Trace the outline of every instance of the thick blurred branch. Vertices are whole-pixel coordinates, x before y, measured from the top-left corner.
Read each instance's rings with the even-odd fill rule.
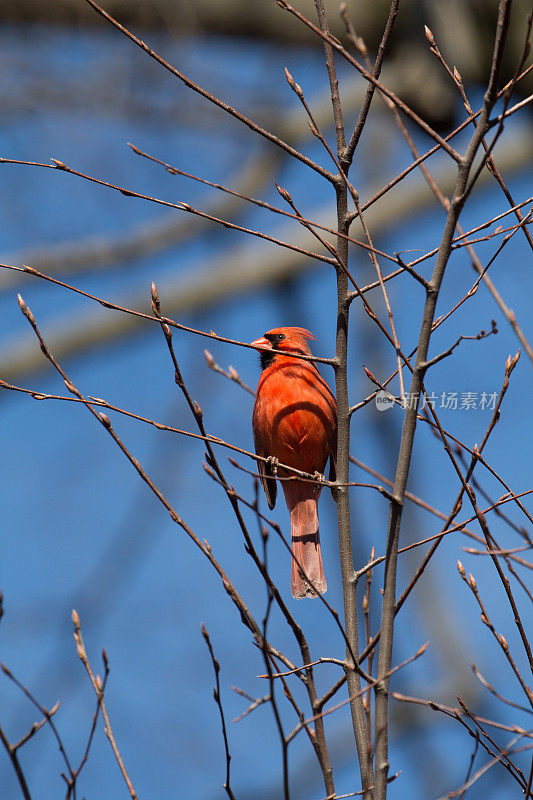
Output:
[[[402,0],[402,11],[396,26],[397,30],[392,42],[396,73],[409,77],[409,85],[405,87],[404,100],[416,108],[426,104],[430,119],[443,121],[449,117],[454,101],[452,94],[446,91],[446,80],[437,71],[428,73],[429,58],[424,43],[423,24],[429,24],[451,63],[460,63],[462,75],[467,82],[487,80],[490,35],[497,3],[493,0],[484,3],[468,0],[458,3],[429,3],[423,6],[423,17],[417,0]],[[238,0],[155,0],[149,3],[139,0],[106,0],[105,9],[125,24],[167,30],[179,37],[202,33],[250,37],[317,47],[319,43],[305,27],[281,15],[275,2],[248,3]],[[98,26],[98,21],[88,6],[78,0],[4,0],[0,6],[0,21],[7,21],[86,26]],[[382,34],[382,25],[389,8],[388,0],[349,0],[347,6],[356,28],[371,50],[376,50]],[[530,11],[529,0],[515,0],[515,17],[510,33],[513,52],[518,50],[522,22]],[[326,0],[325,5],[332,33],[346,43],[344,24],[340,17],[338,0]],[[314,16],[314,0],[299,0],[298,8],[308,19]],[[504,68],[508,73],[515,67],[510,53]],[[437,95],[440,103],[433,102]]]
[[[175,316],[189,314],[257,289],[275,286],[313,267],[312,261],[293,252],[283,252],[280,248],[261,245],[244,245],[232,249],[206,267],[205,261],[191,265],[186,275],[171,279],[158,279],[159,289],[169,313]],[[62,358],[120,339],[142,329],[142,321],[128,315],[109,313],[92,306],[86,311],[56,320],[46,327],[51,348]],[[418,177],[390,192],[365,212],[365,218],[375,237],[385,234],[416,212],[427,207],[432,198],[431,190]],[[0,359],[0,375],[7,380],[30,374],[44,366],[31,336],[17,334],[13,340],[4,342]],[[526,131],[518,131],[507,137],[507,147],[497,154],[499,166],[508,176],[522,168],[533,156],[533,141]],[[146,287],[112,298],[121,305],[138,310],[147,310]],[[304,247],[312,236],[291,223],[277,230],[279,236]],[[432,172],[442,193],[449,193],[453,188],[455,168],[448,166]],[[0,274],[0,281],[17,287],[28,286],[28,277],[4,269]],[[313,212],[312,217],[326,224],[334,224],[334,208],[323,208]],[[179,226],[185,231],[186,222],[174,214],[172,225]],[[480,185],[486,183],[491,177],[486,170],[480,177]],[[196,220],[188,214],[186,219],[193,228]],[[362,231],[357,227],[351,234],[358,237]],[[38,260],[34,265],[41,271],[41,265]]]

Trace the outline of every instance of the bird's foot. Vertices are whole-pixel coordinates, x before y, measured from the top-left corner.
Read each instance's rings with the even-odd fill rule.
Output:
[[[314,479],[319,483],[321,484],[325,483],[326,479],[324,475],[321,473],[317,471],[315,471],[313,475]]]
[[[266,463],[270,466],[273,476],[277,476],[279,465],[279,460],[278,458],[273,456],[269,456]]]

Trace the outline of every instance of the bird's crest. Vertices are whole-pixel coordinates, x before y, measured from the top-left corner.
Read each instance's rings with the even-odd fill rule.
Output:
[[[293,335],[298,336],[305,340],[316,340],[316,337],[308,330],[301,327],[280,327],[271,330],[267,333],[284,333],[289,336]]]

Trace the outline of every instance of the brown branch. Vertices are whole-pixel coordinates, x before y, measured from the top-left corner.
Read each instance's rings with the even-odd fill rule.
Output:
[[[174,328],[205,337],[209,339],[235,345],[256,351],[264,350],[267,348],[259,348],[247,342],[243,342],[218,335],[212,331],[208,332],[199,330],[179,323],[167,317],[159,318],[155,315],[151,315],[137,310],[116,304],[87,292],[40,272],[30,266],[17,267],[12,265],[0,264],[0,268],[4,268],[26,273],[53,283],[97,302],[105,308],[113,310],[117,310],[129,315],[154,322],[161,323],[161,321]],[[301,360],[327,364],[331,366],[335,365],[335,359],[310,356],[294,352],[294,357]],[[268,349],[269,352],[279,353],[283,351],[273,349]]]
[[[40,343],[42,352],[62,377],[68,390],[78,398],[92,415],[96,418],[112,438],[143,480],[149,487],[168,512],[173,522],[178,525],[204,554],[220,576],[225,590],[239,611],[242,622],[252,633],[259,646],[263,643],[260,629],[242,598],[212,553],[211,547],[204,539],[203,543],[199,538],[177,513],[173,507],[143,469],[139,462],[130,452],[113,428],[107,415],[95,411],[93,407],[94,403],[83,396],[58,363],[47,346],[36,324],[34,316],[19,295],[19,303],[21,310],[33,329]],[[294,666],[290,660],[270,643],[266,643],[270,653],[278,658],[290,668]]]
[[[311,168],[323,177],[330,181],[334,178],[330,172],[317,164],[294,148],[242,114],[228,104],[222,101],[195,83],[170,64],[141,40],[111,16],[93,0],[86,0],[98,14],[132,41],[153,59],[195,92],[199,94],[248,127],[255,133],[270,141],[290,155]]]
[[[343,269],[337,268],[336,366],[335,370],[338,422],[336,477],[340,484],[349,482],[349,456],[350,422],[347,371],[349,305],[348,278]],[[353,569],[349,493],[347,487],[339,486],[336,492],[340,561],[343,590],[345,630],[350,645],[347,649],[347,660],[352,665],[359,664],[357,605],[355,586],[351,580]],[[364,800],[371,800],[374,781],[372,764],[369,760],[369,739],[361,693],[361,681],[357,671],[349,669],[346,673],[349,694],[353,728],[358,756]],[[337,157],[340,164],[346,145],[341,105],[333,53],[323,0],[317,0],[316,6],[320,27],[320,33],[324,39],[325,55],[331,94],[337,141]],[[347,203],[348,181],[342,179],[339,171],[339,179],[335,185],[337,208],[337,225],[340,233],[349,233],[349,227]],[[338,236],[336,250],[343,264],[348,265],[348,249],[346,240]],[[288,8],[284,1],[282,7]]]
[[[219,680],[220,665],[215,656],[208,632],[203,623],[201,626],[202,635],[208,648],[212,662],[215,675],[216,685],[213,691],[214,700],[218,707],[221,720],[222,732],[224,744],[226,761],[226,776],[224,788],[230,800],[236,800],[230,785],[230,767],[231,757],[230,753],[225,720],[220,693],[220,678]]]
[[[92,686],[99,702],[105,723],[105,732],[108,739],[132,800],[138,800],[138,798],[116,743],[103,697],[103,686],[100,677],[95,675],[90,664],[83,641],[79,616],[74,609],[72,613],[72,618],[74,626],[74,637],[76,644],[78,656],[82,662],[89,677]]]
[[[308,27],[318,36],[323,39],[325,46],[329,47],[332,51],[335,50],[369,82],[377,88],[386,96],[414,122],[459,164],[462,159],[455,149],[449,145],[447,141],[440,136],[399,98],[356,61],[345,49],[336,38],[331,36],[328,31],[317,27],[302,14],[285,0],[277,0],[279,6],[288,11]]]
[[[255,391],[242,381],[237,371],[230,365],[226,371],[217,364],[209,350],[204,349],[204,354],[208,367],[215,372],[224,376],[238,385],[251,395],[255,397]]]
[[[376,86],[374,83],[370,83],[368,87],[362,107],[358,119],[344,155],[344,159],[347,163],[351,163],[368,115]],[[372,72],[374,79],[379,79],[385,54],[390,41],[395,20],[398,13],[399,5],[399,0],[392,0],[386,25],[378,51]],[[356,38],[347,13],[346,4],[342,3],[340,10],[347,32],[354,43],[357,42],[360,48],[362,40]]]
[[[74,789],[76,778],[76,774],[71,765],[64,742],[54,722],[53,718],[59,708],[59,701],[49,710],[40,703],[31,692],[4,664],[0,664],[1,670],[23,693],[40,712],[43,716],[51,729],[64,762],[68,773],[68,777],[63,773],[61,773],[70,790]]]
[[[307,219],[298,212],[292,213],[259,199],[240,193],[222,185],[186,172],[143,151],[132,144],[128,143],[134,152],[139,155],[163,166],[168,173],[180,175],[214,188],[231,196],[251,203],[271,212],[305,224],[308,230],[316,228],[332,234],[337,235],[335,230],[316,221]],[[372,250],[369,245],[346,234],[344,238],[348,241],[368,251]],[[397,259],[384,252],[377,250],[377,255],[397,263]]]
[[[32,800],[30,792],[21,766],[17,754],[17,748],[12,745],[0,725],[0,739],[6,751],[14,769],[21,791],[25,800]]]
[[[471,590],[481,610],[481,620],[489,629],[505,656],[521,687],[533,708],[533,694],[522,677],[518,668],[511,655],[508,643],[505,637],[497,632],[489,616],[486,608],[482,600],[478,589],[476,580],[470,572],[467,577],[463,564],[458,560],[457,567],[460,575],[463,580]]]
[[[207,452],[206,457],[208,468],[213,471],[214,476],[224,490],[232,508],[244,538],[246,549],[265,582],[269,595],[269,610],[271,601],[275,601],[293,633],[299,646],[304,663],[311,662],[309,647],[302,630],[289,610],[267,569],[266,558],[261,560],[250,536],[239,507],[239,498],[233,486],[229,485],[217,460],[211,445],[208,441],[206,445]],[[202,436],[206,437],[202,411],[198,404],[191,398],[180,370],[173,347],[171,330],[162,319],[159,296],[154,284],[152,282],[152,308],[155,314],[161,321],[161,325],[173,364],[176,382],[185,398]],[[333,776],[323,727],[318,726],[315,750],[322,770],[327,792],[333,787]],[[270,701],[273,709],[281,740],[284,765],[284,780],[285,790],[288,798],[288,776],[287,747],[272,685]],[[263,631],[259,644],[263,653],[267,669],[271,674],[272,666],[266,638],[267,613],[263,626]],[[305,682],[312,708],[317,696],[311,666],[306,672]],[[344,636],[344,632],[336,614],[319,593],[318,595],[334,616]]]
[[[490,693],[502,702],[525,713],[531,714],[533,713],[532,709],[513,702],[499,693],[494,688],[484,677],[474,663],[470,666],[476,677],[485,688],[487,688]]]
[[[387,779],[389,768],[388,751],[388,680],[384,676],[390,668],[392,653],[396,598],[396,576],[401,518],[417,420],[417,409],[415,404],[406,410],[394,484],[394,500],[391,504],[388,527],[381,628],[381,636],[378,663],[378,677],[381,681],[376,688],[375,711],[375,739],[376,761],[375,800],[385,800],[387,791]],[[424,372],[423,365],[427,357],[438,295],[450,255],[455,228],[465,200],[465,194],[471,169],[482,139],[488,130],[490,114],[496,101],[499,70],[509,22],[510,0],[501,0],[494,46],[490,78],[478,124],[464,157],[459,157],[457,179],[443,233],[441,244],[430,283],[432,287],[427,293],[410,390],[411,396],[419,396],[423,383]]]
[[[427,159],[436,153],[442,148],[437,144],[431,148],[413,162],[373,195],[362,207],[363,211],[378,201],[395,186],[399,183],[409,174]],[[446,141],[452,139],[471,123],[473,119],[478,119],[482,112],[482,108],[472,116],[466,119],[453,131],[445,137]],[[498,93],[497,98],[502,97],[514,81],[509,81]],[[533,69],[533,63],[519,76],[518,80],[525,78]]]
[[[332,264],[336,263],[333,258],[315,253],[304,248],[283,241],[257,230],[253,230],[205,212],[199,210],[184,202],[175,203],[138,192],[94,177],[69,167],[61,161],[52,158],[53,165],[42,162],[37,162],[0,158],[0,163],[7,164],[15,164],[45,168],[58,169],[67,173],[118,192],[128,197],[133,197],[180,211],[186,212],[218,224],[225,228],[241,232],[277,245],[322,262]]]

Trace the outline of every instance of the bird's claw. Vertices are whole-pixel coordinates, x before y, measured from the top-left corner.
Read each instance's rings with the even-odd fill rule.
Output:
[[[318,471],[315,471],[313,475],[314,479],[319,483],[325,483],[326,480],[324,475]]]
[[[267,459],[267,463],[270,467],[273,475],[276,476],[278,472],[279,464],[279,460],[278,458],[273,456],[269,456]]]

